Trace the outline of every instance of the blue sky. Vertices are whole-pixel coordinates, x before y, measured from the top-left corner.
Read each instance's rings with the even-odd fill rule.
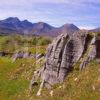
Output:
[[[61,26],[66,23],[72,23],[76,25],[81,28],[91,29],[92,28],[100,27],[100,0],[0,0],[0,20],[4,19],[8,17],[17,17],[22,20],[27,19],[32,22],[34,23],[37,22],[41,22],[39,21],[45,22],[57,27]]]

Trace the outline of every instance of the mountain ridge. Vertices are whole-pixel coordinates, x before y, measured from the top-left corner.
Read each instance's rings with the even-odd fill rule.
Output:
[[[62,33],[72,33],[76,31],[77,31],[81,30],[76,26],[73,24],[69,24],[67,23],[63,25],[60,27],[55,27],[48,24],[49,23],[41,22],[34,23],[27,21],[29,20],[22,20],[22,22],[19,18],[15,17],[9,17],[9,18],[2,20],[0,20],[0,34],[5,34],[3,35],[8,34],[15,34],[13,33],[22,34],[27,34],[38,35],[42,36],[46,35],[44,36],[49,36],[53,37],[57,36]],[[88,30],[91,32],[97,32],[99,31],[100,33],[100,28],[96,28],[98,29]]]
[[[73,24],[66,24],[62,26],[57,28],[50,25],[44,22],[40,22],[34,23],[27,21],[29,20],[24,20],[22,21],[18,19],[20,18],[14,17],[9,17],[9,18],[2,20],[0,20],[0,33],[5,34],[10,34],[14,33],[21,34],[28,34],[43,35],[52,36],[54,37],[63,32],[63,33],[66,32],[70,32],[68,33],[79,30],[79,28]]]

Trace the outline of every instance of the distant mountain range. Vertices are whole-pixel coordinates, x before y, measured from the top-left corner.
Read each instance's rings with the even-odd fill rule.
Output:
[[[13,33],[22,34],[27,34],[40,35],[53,36],[57,36],[59,34],[68,32],[66,33],[74,33],[72,32],[80,30],[78,27],[73,24],[66,24],[58,28],[56,28],[48,24],[43,22],[33,23],[32,23],[27,20],[21,21],[16,17],[10,17],[4,20],[0,20],[0,34],[15,34]],[[99,30],[100,32],[100,28],[95,30],[97,31]],[[90,31],[95,31],[93,30],[92,30]]]
[[[98,28],[90,30],[92,32],[100,32],[100,28]]]
[[[16,33],[21,34],[31,32],[29,31],[33,28],[33,24],[32,23],[27,21],[28,20],[21,21],[16,17],[10,17],[4,20],[1,20],[0,23],[0,33],[5,34],[9,34]]]

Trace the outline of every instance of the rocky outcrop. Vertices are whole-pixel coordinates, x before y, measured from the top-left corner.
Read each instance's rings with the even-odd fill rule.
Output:
[[[72,69],[73,71],[73,66],[79,61],[81,62],[80,67],[80,69],[86,68],[84,67],[92,60],[96,57],[96,39],[95,35],[88,35],[88,32],[86,31],[77,31],[77,32],[70,34],[62,34],[56,38],[55,38],[53,42],[48,46],[46,55],[45,59],[45,63],[43,67],[42,67],[36,71],[35,71],[32,79],[30,85],[30,89],[32,89],[32,87],[38,78],[39,77],[41,78],[42,82],[40,86],[40,88],[37,94],[38,95],[40,95],[41,89],[44,86],[48,88],[50,88],[52,85],[63,82],[65,78]]]
[[[63,81],[70,70],[72,70],[73,67],[72,67],[74,63],[75,63],[79,60],[82,55],[84,48],[85,41],[86,35],[86,33],[81,33],[80,35],[80,32],[76,32],[72,34],[62,34],[55,39],[52,43],[52,44],[49,45],[47,51],[46,56],[45,60],[46,59],[45,65],[41,68],[39,73],[41,74],[39,75],[43,81],[44,79],[45,81],[45,86],[49,87],[57,83],[62,82],[63,82]],[[31,85],[34,84],[34,80],[33,83],[31,81]]]
[[[17,60],[17,59],[24,58],[30,58],[39,59],[45,55],[41,53],[42,54],[33,54],[30,52],[17,51],[17,52],[12,55],[12,60],[13,62]]]
[[[54,84],[59,82],[63,82],[64,79],[70,70],[72,70],[72,65],[79,60],[82,54],[84,49],[85,38],[85,36],[86,38],[85,33],[82,37],[78,31],[77,33],[69,34],[71,35],[67,34],[63,34],[56,38],[50,46],[47,51],[46,60],[45,68],[44,72],[49,73],[49,77],[50,76],[48,79],[50,80],[48,80],[49,84],[53,85]],[[50,77],[53,76],[52,78]]]
[[[85,68],[88,63],[96,57],[96,37],[94,36],[91,41],[89,47],[88,46],[87,56],[84,58],[83,59],[82,63],[80,65],[80,69],[81,69]]]
[[[12,57],[13,63],[16,59],[20,58],[23,58],[23,52],[20,51],[15,53],[12,55]]]

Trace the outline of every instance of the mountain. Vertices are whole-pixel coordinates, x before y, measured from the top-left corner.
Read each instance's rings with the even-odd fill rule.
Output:
[[[59,28],[62,34],[63,33],[67,33],[65,32],[72,33],[79,30],[80,29],[73,24],[67,24],[63,25],[63,26]]]
[[[79,30],[80,29],[73,24],[66,24],[58,28],[56,28],[46,23],[40,22],[39,23],[35,23],[32,30],[32,33],[39,35],[44,35],[53,36],[57,36],[58,34],[65,33],[72,33]]]
[[[59,35],[57,34],[65,33],[69,32],[67,33],[74,33],[72,32],[77,31],[80,29],[73,24],[66,24],[58,28],[56,28],[48,24],[43,22],[33,23],[32,23],[27,20],[21,21],[16,17],[10,17],[4,20],[0,20],[0,34],[15,34],[13,33],[22,34],[32,34],[39,35],[54,36],[52,37]]]
[[[3,33],[7,33],[5,34],[9,33],[7,34],[13,33],[17,33],[22,34],[26,32],[29,32],[30,29],[32,29],[33,25],[32,23],[27,21],[28,20],[21,21],[16,17],[10,17],[4,20],[1,20],[0,23],[0,32]]]
[[[39,23],[35,23],[31,31],[31,33],[38,35],[50,35],[50,32],[55,29],[54,27],[46,23],[42,22],[37,22]],[[53,33],[52,34],[53,36]]]
[[[100,32],[100,28],[95,28],[97,29],[88,30],[91,32]]]

